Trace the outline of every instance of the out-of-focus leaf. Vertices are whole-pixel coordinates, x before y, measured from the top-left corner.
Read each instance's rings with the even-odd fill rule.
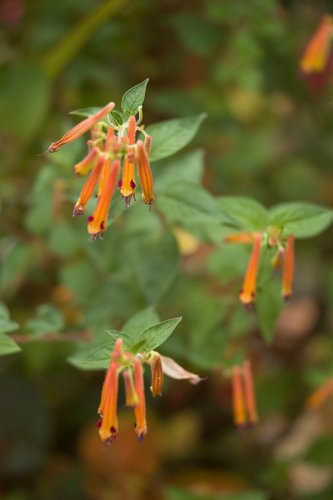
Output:
[[[221,33],[217,26],[212,23],[209,23],[200,13],[182,12],[184,13],[179,12],[172,17],[171,22],[182,45],[188,50],[200,56],[207,57],[212,56],[219,45],[221,38]]]
[[[222,211],[219,207],[216,199],[201,186],[194,184],[189,184],[182,182],[168,185],[160,194],[156,202],[159,209],[163,211],[168,219],[173,222],[190,222],[194,220],[203,223],[211,220],[223,222],[225,221]]]
[[[218,203],[222,211],[234,221],[237,228],[250,231],[257,230],[261,230],[266,228],[269,222],[269,216],[267,210],[258,202],[250,198],[234,196],[226,196],[218,198]]]
[[[36,316],[28,320],[25,325],[27,329],[31,331],[34,334],[38,336],[52,332],[57,332],[61,330],[64,326],[64,320],[62,315],[58,309],[54,306],[50,304],[43,304],[38,307]]]
[[[93,115],[101,111],[102,107],[89,107],[87,108],[82,108],[75,110],[72,111],[68,114],[81,117],[85,118]]]
[[[224,500],[268,500],[268,496],[265,492],[259,491],[246,491],[248,492],[243,492],[228,494],[224,496]]]
[[[17,330],[20,326],[15,322],[11,321],[9,311],[5,304],[4,305],[1,301],[0,304],[0,334],[2,334]]]
[[[204,154],[202,150],[197,150],[174,158],[165,162],[161,162],[155,170],[156,172],[154,176],[155,191],[158,197],[168,185],[177,183],[179,182],[191,184],[199,184],[202,178],[204,167]]]
[[[179,253],[177,244],[175,238],[171,233],[158,231],[139,235],[128,242],[127,247],[130,261],[133,271],[137,278],[140,287],[144,295],[150,304],[156,304],[171,285],[176,276],[179,263]]]
[[[82,247],[83,235],[82,231],[78,231],[74,228],[67,222],[64,220],[60,220],[57,224],[52,226],[51,234],[49,239],[49,243],[50,249],[58,255],[62,257],[69,257],[73,256],[76,252],[80,251]]]
[[[28,272],[35,258],[35,253],[33,248],[27,244],[14,242],[15,244],[8,255],[6,256],[5,265],[1,265],[0,270],[0,292],[13,293]]]
[[[14,353],[20,351],[21,349],[17,343],[7,335],[0,333],[0,355],[5,355]]]
[[[0,120],[2,132],[11,134],[25,141],[33,137],[42,123],[46,115],[49,106],[50,92],[49,84],[42,70],[38,65],[28,62],[17,62],[9,67],[3,66],[0,71]]]
[[[270,224],[281,228],[286,235],[293,235],[297,238],[306,238],[316,236],[325,230],[333,221],[333,210],[316,205],[295,202],[277,205],[270,210]]]
[[[54,78],[62,71],[81,48],[91,37],[96,31],[98,27],[108,22],[109,18],[126,4],[129,0],[106,0],[98,4],[92,9],[88,11],[84,17],[77,23],[73,24],[73,29],[65,33],[64,37],[48,51],[46,53],[43,59],[43,65],[46,72],[50,78]]]
[[[271,252],[267,251],[266,252],[262,252],[256,294],[255,306],[259,325],[263,336],[266,342],[270,343],[273,339],[275,329],[275,325],[283,306],[283,299],[281,291],[282,286],[280,281],[272,272],[270,268]]]
[[[126,91],[122,98],[121,105],[122,111],[128,116],[137,114],[139,106],[142,106],[145,98],[146,88],[149,80],[148,78]]]
[[[305,460],[312,463],[320,466],[331,465],[332,461],[333,439],[332,435],[325,435],[319,437],[312,445],[305,456]]]
[[[150,161],[156,161],[172,155],[184,147],[193,139],[206,116],[205,112],[196,116],[178,119],[169,120],[151,125],[146,130],[147,133],[152,136],[152,145],[150,155]]]

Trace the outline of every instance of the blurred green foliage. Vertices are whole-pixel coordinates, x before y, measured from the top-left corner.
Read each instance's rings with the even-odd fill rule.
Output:
[[[332,12],[332,1],[266,0],[187,0],[183,1],[67,0],[2,0],[0,8],[0,147],[0,298],[0,353],[21,353],[0,357],[0,454],[1,496],[4,500],[68,498],[74,499],[137,499],[141,498],[258,500],[295,498],[327,500],[333,497],[332,401],[313,412],[303,410],[307,395],[332,375],[333,348],[331,339],[333,294],[332,229],[318,236],[330,224],[332,213],[323,207],[333,206],[332,90],[328,88],[320,95],[311,95],[299,77],[297,66],[301,51],[325,12]],[[67,112],[115,101],[119,110],[123,91],[149,78],[143,120],[160,148],[193,143],[173,157],[151,152],[157,202],[151,212],[138,201],[125,211],[120,195],[113,200],[109,228],[103,241],[89,242],[84,221],[70,216],[82,184],[71,168],[84,155],[84,140],[75,141],[50,157],[43,154],[49,144],[77,122]],[[148,440],[141,446],[134,439],[131,422],[122,414],[119,440],[104,451],[95,432],[95,416],[102,380],[100,372],[77,371],[78,360],[107,341],[107,330],[126,331],[126,321],[153,304],[161,321],[183,315],[182,321],[160,351],[208,378],[195,387],[167,381],[161,401],[148,401]],[[304,239],[296,242],[295,295],[281,312],[280,279],[267,265],[272,256],[269,251],[262,258],[255,311],[245,312],[237,300],[249,257],[249,247],[222,243],[229,231],[263,229],[273,223]],[[260,417],[257,427],[239,432],[233,428],[229,371],[245,355],[253,360]],[[267,347],[261,335],[271,342]]]

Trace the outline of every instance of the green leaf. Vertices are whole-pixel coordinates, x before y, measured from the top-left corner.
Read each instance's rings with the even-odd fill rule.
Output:
[[[240,229],[249,231],[265,229],[269,223],[269,218],[268,211],[259,203],[251,198],[232,196],[218,197],[218,203],[223,212],[233,220],[236,227]]]
[[[168,120],[148,126],[146,132],[152,136],[152,145],[150,155],[150,161],[156,161],[174,154],[187,145],[195,136],[202,122],[206,117],[205,113],[199,115],[185,118]]]
[[[37,316],[27,321],[25,325],[27,329],[33,332],[33,334],[40,336],[48,333],[55,332],[59,332],[64,326],[64,320],[62,315],[59,310],[55,307],[51,305],[47,304],[43,304],[37,308]]]
[[[77,110],[72,111],[68,114],[81,117],[86,118],[91,116],[97,113],[102,109],[104,108],[101,107],[90,107],[86,108],[82,108]],[[123,119],[122,114],[118,111],[114,109],[113,109],[109,115],[112,122],[116,125],[120,125],[123,123]]]
[[[10,316],[9,311],[5,304],[4,304],[0,302],[0,334],[2,334],[16,330],[20,327],[17,323],[10,320]]]
[[[111,337],[104,341],[96,347],[81,356],[79,359],[78,356],[70,358],[70,362],[73,363],[79,368],[94,370],[107,369],[109,365],[111,356],[114,349],[114,345],[117,338],[121,337],[125,341],[125,335],[115,330],[105,332]],[[124,341],[124,347],[129,350],[128,348],[128,344]]]
[[[149,79],[147,78],[142,82],[136,85],[127,91],[125,93],[122,98],[121,107],[124,113],[129,116],[132,115],[137,115],[139,106],[142,106],[145,98],[146,89]]]
[[[121,332],[124,332],[133,339],[137,339],[144,330],[149,327],[156,324],[160,321],[157,313],[156,312],[154,307],[151,306],[139,312],[129,319],[123,327]]]
[[[303,203],[294,202],[277,205],[270,210],[270,224],[281,228],[285,235],[293,235],[297,238],[306,238],[318,235],[326,229],[333,221],[333,211],[321,206]]]
[[[266,274],[266,279],[258,282],[255,305],[258,321],[264,340],[268,343],[272,342],[274,335],[276,322],[283,306],[283,299],[281,293],[281,283],[272,275],[269,279]]]
[[[332,435],[323,435],[318,438],[312,445],[305,457],[305,462],[310,462],[319,466],[331,465],[332,461],[333,439]]]
[[[137,279],[140,287],[144,295],[150,304],[156,304],[165,292],[169,289],[177,274],[179,262],[179,253],[177,244],[175,238],[170,232],[155,231],[145,234],[141,234],[129,241],[127,248],[129,254],[130,264]]]
[[[10,354],[21,351],[21,349],[19,346],[13,339],[6,335],[1,333],[0,336],[0,355],[5,355]]]
[[[158,197],[156,203],[159,209],[163,211],[168,219],[172,222],[184,222],[199,221],[205,223],[212,220],[224,222],[225,218],[215,198],[207,191],[199,185],[181,182],[170,185],[168,185]]]
[[[5,132],[11,134],[25,141],[31,139],[38,130],[46,116],[50,99],[50,84],[42,70],[39,66],[33,63],[20,61],[7,66],[2,66],[0,73],[0,114],[1,132]]]
[[[121,113],[114,109],[115,110],[112,110],[110,114],[112,122],[117,126],[122,125],[123,123],[123,117]]]
[[[176,318],[170,319],[145,329],[139,337],[137,343],[134,347],[135,350],[140,351],[142,350],[148,352],[155,349],[167,340],[182,319],[182,317],[178,317]]]
[[[204,154],[202,150],[196,150],[176,157],[171,160],[162,161],[155,173],[154,178],[154,183],[156,187],[156,191],[159,196],[168,185],[183,182],[193,184],[199,184],[202,179],[204,168]]]
[[[87,108],[82,108],[75,110],[72,111],[68,114],[81,117],[86,118],[91,116],[101,111],[102,107],[89,107]]]

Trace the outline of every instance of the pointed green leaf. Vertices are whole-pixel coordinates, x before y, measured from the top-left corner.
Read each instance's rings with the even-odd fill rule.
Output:
[[[122,337],[123,339],[123,334],[115,330],[105,332],[110,336],[107,339],[90,350],[76,353],[69,358],[69,362],[78,368],[88,370],[97,370],[106,369],[109,365],[111,356],[114,349],[114,345],[117,338]]]
[[[17,343],[11,338],[7,335],[3,334],[0,334],[0,355],[5,355],[14,353],[20,351],[21,349]]]
[[[150,327],[145,330],[141,334],[135,347],[136,351],[145,351],[147,352],[155,349],[167,340],[182,319],[182,317],[178,317],[176,318],[170,319],[163,322]]]
[[[147,127],[146,132],[152,136],[152,145],[150,155],[150,159],[152,162],[173,155],[187,145],[195,136],[202,122],[206,117],[205,113],[199,115],[185,118],[168,120],[163,122],[157,123]]]
[[[234,221],[236,227],[240,229],[249,231],[265,229],[269,223],[269,217],[268,212],[265,207],[255,200],[250,198],[233,196],[225,196],[218,199],[218,203],[222,211]]]
[[[168,219],[173,222],[190,222],[199,220],[203,223],[213,220],[221,222],[231,221],[225,218],[215,198],[200,185],[182,182],[178,182],[169,185],[161,192],[157,199],[156,203],[159,209],[163,211]]]
[[[122,111],[128,116],[137,114],[139,106],[142,106],[145,98],[146,89],[149,79],[147,78],[142,82],[136,85],[127,91],[125,93],[122,98],[121,105]]]
[[[129,319],[121,330],[134,340],[136,340],[144,330],[151,326],[156,324],[160,321],[155,309],[151,306],[139,312]]]
[[[321,206],[310,204],[293,202],[278,205],[272,208],[270,212],[270,223],[273,225],[281,228],[284,234],[289,235],[293,235],[297,238],[305,238],[317,235],[324,231],[333,221],[333,210]]]

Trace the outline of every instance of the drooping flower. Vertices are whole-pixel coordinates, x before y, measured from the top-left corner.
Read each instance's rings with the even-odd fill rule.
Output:
[[[135,429],[139,442],[142,442],[147,432],[146,411],[146,407],[144,387],[143,364],[147,363],[151,366],[152,372],[152,382],[151,389],[154,396],[161,396],[163,377],[163,371],[172,378],[177,379],[187,379],[192,383],[197,383],[201,380],[199,376],[193,373],[186,371],[171,358],[164,357],[155,351],[135,354],[124,349],[122,339],[118,338],[115,343],[114,349],[111,355],[110,363],[105,378],[102,390],[100,404],[98,410],[100,417],[98,424],[100,439],[106,444],[110,444],[116,438],[118,431],[117,406],[118,392],[118,382],[120,373],[122,373],[124,382],[126,402],[126,406],[130,407],[134,410],[135,422]]]
[[[161,396],[162,392],[163,378],[162,359],[158,352],[154,352],[151,356],[149,362],[151,367],[152,381],[150,389],[154,397]]]
[[[146,407],[144,387],[143,371],[141,361],[136,357],[134,361],[135,390],[138,398],[138,402],[134,409],[135,416],[136,422],[135,427],[135,431],[138,437],[139,442],[142,442],[144,438],[147,433],[146,414]]]
[[[283,282],[282,293],[284,298],[287,299],[291,296],[292,292],[292,285],[294,270],[294,236],[290,236],[287,241],[284,254],[283,265]]]
[[[325,15],[322,19],[318,28],[308,43],[305,49],[302,57],[300,61],[300,70],[302,75],[309,83],[314,90],[322,90],[326,84],[332,80],[333,70],[333,52],[332,48],[333,34],[333,16]]]
[[[131,146],[134,146],[135,142],[136,128],[136,123],[135,116],[131,116],[129,120],[128,131],[128,141],[129,147],[128,152],[124,159],[123,171],[122,178],[119,182],[120,191],[125,200],[126,206],[129,206],[132,196],[135,200],[135,192],[136,188],[135,177],[135,152],[133,148],[131,150]]]
[[[119,364],[113,358],[111,360],[103,386],[101,399],[98,411],[101,418],[98,424],[100,437],[105,444],[111,443],[116,437],[118,430],[117,405],[118,391]]]
[[[247,306],[252,304],[255,300],[256,284],[261,245],[262,239],[262,235],[259,233],[255,233],[252,253],[250,259],[246,273],[242,289],[239,296],[242,303]]]
[[[332,396],[333,392],[333,376],[327,379],[324,383],[309,396],[306,402],[306,408],[313,410],[317,408],[327,401],[328,398]]]
[[[103,186],[103,189],[99,198],[98,199],[97,205],[93,215],[88,218],[88,233],[92,235],[95,240],[99,235],[103,234],[107,226],[108,213],[111,201],[117,181],[119,174],[120,167],[120,163],[119,159],[115,159],[110,172],[108,178]]]
[[[153,191],[153,179],[151,170],[146,150],[143,142],[140,139],[137,143],[137,160],[138,170],[142,192],[142,196],[144,203],[151,206],[155,198]]]
[[[73,216],[81,215],[84,213],[85,207],[87,203],[93,194],[96,186],[104,164],[105,160],[104,156],[100,156],[95,166],[84,184],[79,197],[73,209]]]
[[[112,101],[103,108],[95,114],[90,116],[84,120],[79,123],[62,136],[58,141],[51,143],[48,149],[48,153],[53,153],[59,150],[60,147],[67,143],[71,142],[77,138],[82,135],[97,124],[104,116],[111,112],[115,105]]]
[[[249,244],[253,245],[252,251],[245,276],[242,289],[239,296],[241,302],[246,306],[250,306],[255,300],[256,285],[260,255],[262,247],[269,249],[276,249],[276,253],[271,260],[272,268],[279,268],[283,263],[283,275],[282,294],[287,299],[292,293],[292,285],[294,270],[294,236],[284,236],[280,228],[274,227],[269,227],[261,233],[255,232],[246,232],[232,233],[224,238],[224,241],[228,243]]]
[[[237,426],[242,427],[249,424],[252,425],[257,422],[258,418],[255,394],[253,383],[251,364],[248,360],[245,360],[242,366],[237,365],[232,368],[232,388],[234,421]]]

